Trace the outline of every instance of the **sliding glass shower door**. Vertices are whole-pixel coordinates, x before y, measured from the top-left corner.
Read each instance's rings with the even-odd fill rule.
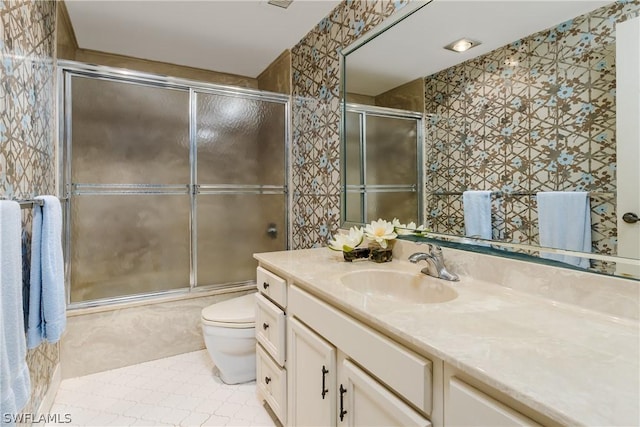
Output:
[[[242,98],[218,94],[197,92],[195,96],[196,136],[197,225],[196,268],[198,284],[230,283],[250,280],[255,274],[255,263],[250,261],[254,252],[285,250],[287,240],[285,183],[286,179],[284,150],[286,114],[283,104],[258,98]]]
[[[287,99],[277,95],[215,87],[197,87],[178,80],[164,82],[117,72],[90,73],[69,67],[61,72],[64,88],[64,146],[61,169],[67,203],[67,277],[69,284],[69,302],[74,306],[141,298],[168,292],[187,292],[198,286],[227,286],[252,281],[255,275],[254,252],[284,250],[287,246],[287,195],[286,191]]]

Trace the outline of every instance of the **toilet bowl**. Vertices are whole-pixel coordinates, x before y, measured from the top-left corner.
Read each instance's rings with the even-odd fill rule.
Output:
[[[228,384],[236,384],[256,380],[256,350],[255,327],[255,294],[249,294],[243,296],[230,299],[208,306],[202,310],[201,319],[203,334],[206,347],[213,362],[218,369],[221,380]]]

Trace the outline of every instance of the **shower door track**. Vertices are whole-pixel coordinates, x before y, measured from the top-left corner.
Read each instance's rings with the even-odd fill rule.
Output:
[[[197,285],[197,196],[213,194],[284,194],[285,249],[289,249],[291,240],[289,218],[291,200],[287,183],[289,179],[291,119],[289,95],[203,82],[72,61],[57,61],[58,69],[58,127],[59,141],[57,161],[57,188],[64,205],[64,238],[65,281],[67,305],[68,309],[80,309],[120,303],[128,303],[160,298],[198,293],[221,291],[231,288],[241,290],[256,282],[252,280],[241,282]],[[190,250],[189,287],[77,302],[71,302],[71,197],[84,195],[190,195],[190,218],[189,222]],[[95,184],[71,183],[71,168],[72,139],[71,130],[71,79],[75,76],[145,86],[150,86],[189,92],[189,142],[190,184]],[[279,103],[284,105],[284,171],[285,183],[281,185],[197,185],[196,94],[216,94]]]

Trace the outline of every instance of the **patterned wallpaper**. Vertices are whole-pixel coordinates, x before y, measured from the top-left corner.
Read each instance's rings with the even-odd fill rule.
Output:
[[[407,4],[408,0],[377,0],[373,1],[346,1],[341,3],[292,49],[292,79],[293,83],[292,128],[293,133],[292,182],[292,250],[324,245],[329,237],[340,227],[340,68],[339,50],[347,46],[388,17]]]
[[[640,8],[638,1],[619,1],[515,42],[484,55],[425,78],[425,112],[429,114],[427,150],[427,188],[429,192],[461,192],[467,189],[501,191],[507,194],[493,199],[494,238],[536,245],[539,241],[535,197],[525,195],[507,195],[513,192],[532,193],[539,191],[591,191],[593,249],[599,253],[616,254],[615,179],[616,150],[615,145],[615,24],[637,15]],[[443,233],[464,234],[462,195],[431,195],[427,196],[427,217],[432,228]]]
[[[54,68],[53,59],[55,52],[55,1],[1,0],[0,8],[0,198],[27,198],[41,194],[51,194],[55,192],[55,151]],[[27,359],[31,375],[32,392],[31,399],[24,409],[24,413],[35,413],[48,389],[55,369],[59,362],[59,345],[44,344],[28,352]],[[23,226],[30,231],[31,215],[26,209],[23,213]]]

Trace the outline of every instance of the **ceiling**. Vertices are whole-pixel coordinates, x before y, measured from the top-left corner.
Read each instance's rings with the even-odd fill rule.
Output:
[[[346,59],[347,73],[347,92],[375,96],[409,81],[429,75],[489,52],[519,39],[559,24],[612,2],[612,0],[434,0],[378,37],[349,54]],[[442,48],[448,44],[463,37],[481,41],[482,44],[463,53],[456,53]]]
[[[155,0],[126,1],[65,0],[79,47],[89,49],[251,77],[256,77],[283,51],[294,46],[340,2],[335,0],[296,0],[286,9],[267,4],[266,0],[159,1]]]

